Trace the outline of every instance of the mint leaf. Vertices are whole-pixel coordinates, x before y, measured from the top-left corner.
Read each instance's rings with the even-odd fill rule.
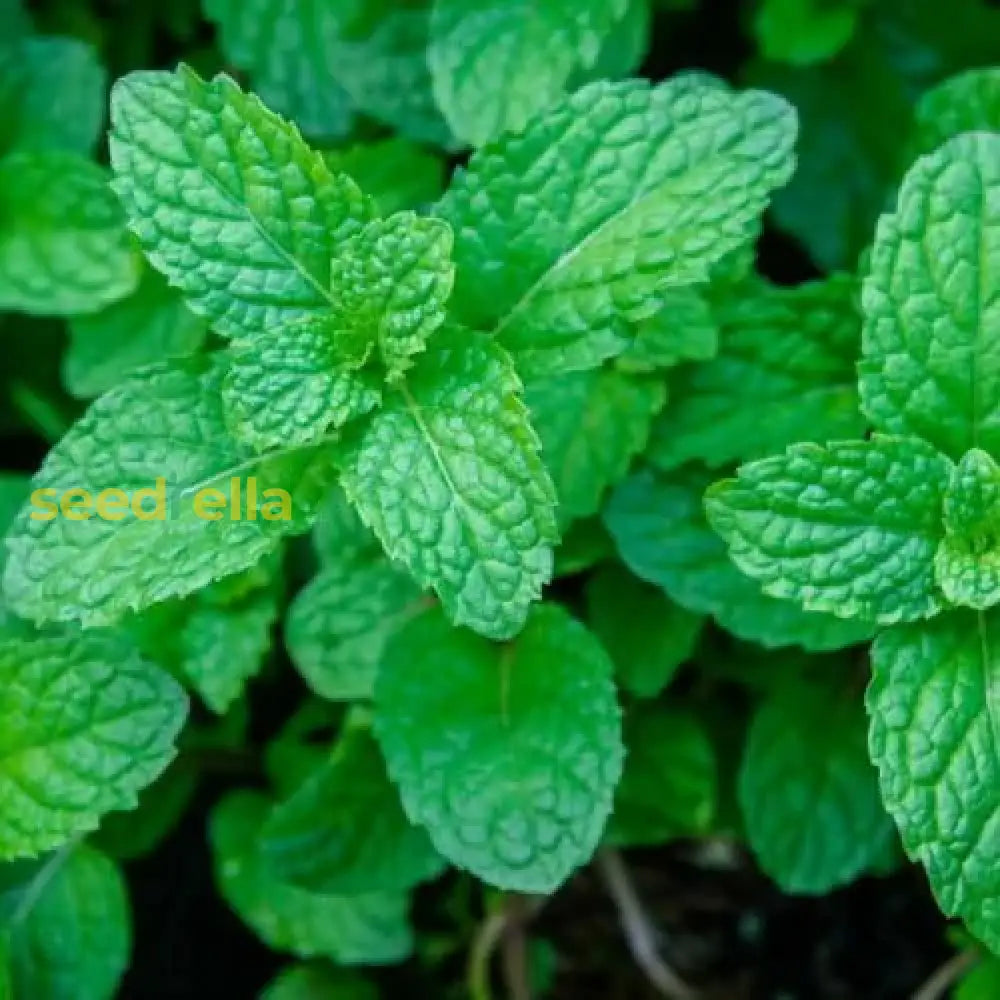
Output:
[[[380,552],[345,557],[328,565],[296,597],[289,609],[285,627],[285,638],[292,661],[311,689],[321,697],[333,700],[367,699],[371,697],[379,660],[389,637],[426,604],[420,590],[407,573],[389,562]]]
[[[372,532],[363,524],[358,513],[338,483],[329,492],[319,507],[313,534],[313,548],[321,567],[338,566],[352,561],[359,555],[372,555],[381,551],[379,542]]]
[[[12,997],[51,1000],[109,1000],[116,995],[128,962],[131,945],[131,918],[125,881],[118,867],[101,853],[84,845],[61,850],[39,861],[10,864],[0,868],[0,931],[5,939],[6,963]]]
[[[741,467],[737,478],[718,483],[705,494],[709,523],[725,540],[735,563],[773,596],[799,601],[807,609],[890,624],[930,616],[943,607],[934,583],[934,555],[944,530],[941,523],[944,494],[952,466],[936,449],[919,440],[876,436],[873,440],[832,442],[825,447],[809,443],[790,446],[785,453]]]
[[[378,1000],[378,994],[374,986],[352,973],[334,969],[320,963],[310,964],[304,963],[286,968],[265,990],[259,1000]]]
[[[708,524],[703,509],[703,493],[713,480],[710,473],[695,466],[686,466],[668,475],[642,470],[629,477],[613,492],[603,516],[622,559],[637,576],[662,588],[673,601],[692,612],[710,615],[724,628],[741,638],[771,647],[799,645],[810,651],[833,650],[870,638],[874,627],[863,622],[838,619],[832,615],[805,611],[794,604],[764,595],[759,585],[739,571],[728,556],[725,545]]]
[[[591,628],[613,659],[619,683],[632,694],[642,698],[654,698],[667,686],[679,668],[693,653],[704,623],[704,618],[670,602],[660,590],[641,581],[619,565],[612,563],[599,568],[587,581],[586,596]]]
[[[882,632],[872,648],[874,675],[866,697],[870,723],[869,751],[880,772],[883,800],[899,827],[907,854],[926,866],[932,889],[946,914],[961,917],[992,951],[1000,951],[1000,842],[994,830],[1000,806],[1000,722],[997,717],[998,644],[1000,640],[1000,620],[995,613],[956,610],[929,622],[916,623]]]
[[[718,328],[706,298],[694,288],[676,288],[663,293],[659,309],[653,316],[639,324],[632,342],[616,362],[619,370],[631,372],[648,372],[673,366],[685,361],[706,361],[714,357],[718,350]]]
[[[178,292],[170,288],[158,273],[147,267],[143,272],[138,286],[132,294],[92,315],[71,317],[69,325],[71,341],[63,360],[63,380],[70,393],[80,398],[91,398],[110,390],[139,368],[194,354],[202,347],[208,330],[204,320],[189,311]]]
[[[944,500],[945,535],[942,539],[935,556],[935,568],[937,581],[948,600],[953,603],[982,610],[1000,601],[1000,469],[989,455],[979,450],[972,450],[965,455],[954,469]]]
[[[974,968],[956,986],[954,1000],[992,1000],[1000,991],[1000,959],[990,956],[983,956]]]
[[[550,893],[591,857],[611,808],[612,793],[620,777],[623,753],[619,712],[611,679],[612,664],[596,640],[557,605],[536,607],[517,641],[501,648],[469,632],[452,628],[442,613],[433,609],[410,623],[389,642],[376,681],[376,733],[409,819],[426,827],[436,848],[450,861],[494,886],[524,892]]]
[[[400,804],[399,794],[388,778],[384,761],[366,723],[356,721],[349,723],[329,759],[288,799],[273,810],[261,833],[261,852],[273,871],[282,879],[316,893],[351,895],[372,891],[401,892],[440,875],[446,864],[433,848],[425,831],[409,822]]]
[[[707,281],[713,264],[751,240],[771,191],[791,174],[796,127],[794,111],[779,98],[757,91],[733,93],[721,81],[703,74],[686,74],[653,88],[641,82],[590,84],[531,124],[522,135],[505,137],[479,151],[456,177],[438,209],[456,231],[456,316],[471,325],[495,331],[526,375],[589,367],[624,350],[634,335],[634,324],[655,314],[669,289]],[[615,162],[614,181],[607,182],[608,162]]]
[[[624,728],[626,760],[621,782],[615,794],[614,809],[606,834],[607,839],[616,846],[629,847],[658,845],[673,839],[702,835],[708,832],[715,816],[717,797],[717,765],[711,741],[700,722],[690,713],[658,706],[639,706],[626,713]]]
[[[890,433],[918,435],[955,459],[974,446],[990,452],[1000,451],[1000,348],[990,333],[1000,318],[1000,268],[993,263],[993,221],[988,211],[991,192],[1000,182],[1000,136],[978,133],[959,136],[916,162],[904,178],[896,212],[880,218],[863,290],[863,357],[859,366],[862,407],[877,428]]]
[[[852,278],[841,275],[791,288],[781,288],[761,282],[746,283],[721,296],[712,313],[719,329],[719,354],[707,363],[680,369],[670,381],[670,404],[655,425],[647,456],[652,465],[668,470],[696,458],[714,467],[763,456],[802,438],[819,441],[860,436],[865,426],[858,408],[856,362],[860,339],[860,316],[854,302],[856,288]]]
[[[185,596],[220,578],[253,566],[287,535],[306,531],[334,476],[329,448],[308,448],[257,456],[234,442],[226,432],[220,396],[223,369],[218,358],[193,358],[135,375],[96,401],[47,457],[32,486],[49,491],[51,520],[32,519],[32,512],[46,514],[41,508],[25,506],[9,536],[4,591],[14,611],[37,622],[78,620],[86,626],[115,623],[129,610],[140,610],[168,598]],[[70,490],[85,491],[90,505],[72,514],[89,520],[72,520],[54,508]],[[100,494],[109,489],[122,490],[132,504],[106,508],[117,520],[98,516]]]
[[[877,774],[868,757],[863,709],[843,690],[833,690],[829,684],[797,681],[780,687],[764,702],[751,723],[739,776],[739,800],[749,842],[763,870],[787,893],[823,894],[849,882],[870,869],[892,837],[893,829],[880,799]]]
[[[838,53],[852,37],[857,23],[859,11],[864,0],[764,0],[757,12],[754,22],[754,29],[763,54],[768,58],[801,66],[829,59]]]
[[[386,392],[384,404],[373,418],[344,441],[342,483],[353,503],[381,540],[390,558],[406,565],[422,587],[433,587],[453,621],[500,640],[516,635],[552,569],[552,546],[556,536],[553,488],[538,455],[538,443],[518,394],[519,382],[505,353],[484,337],[464,330],[441,331],[402,382]]]
[[[991,66],[966,71],[949,78],[922,95],[915,108],[912,144],[917,153],[930,153],[946,141],[964,132],[1000,130],[1000,70]]]
[[[138,72],[119,79],[111,91],[111,159],[116,177],[114,184],[133,229],[153,265],[183,292],[192,309],[211,320],[214,330],[226,337],[262,335],[295,320],[309,318],[336,305],[339,290],[331,287],[331,260],[337,247],[371,218],[371,206],[350,178],[331,174],[320,155],[307,148],[297,131],[222,74],[207,83],[184,65],[174,73]]]
[[[575,70],[592,67],[611,28],[624,16],[627,0],[552,0],[543,4],[520,0],[435,0],[431,21],[431,40],[428,55],[437,100],[457,137],[476,147],[504,132],[518,132],[539,113],[548,109],[561,95]]]
[[[155,779],[174,756],[173,742],[185,720],[188,705],[182,691],[168,676],[135,656],[123,643],[96,636],[30,640],[4,639],[0,643],[0,859],[35,855],[63,843],[73,835],[95,829],[102,813],[136,807],[136,793]]]
[[[275,878],[259,853],[257,837],[268,812],[268,800],[255,792],[230,793],[213,811],[209,831],[215,862],[215,873],[220,892],[237,914],[271,949],[290,952],[301,958],[325,957],[341,965],[394,963],[405,958],[413,946],[407,919],[408,900],[404,894],[375,893],[345,897],[310,893]]]
[[[73,153],[54,152],[14,153],[0,160],[0,310],[14,310],[39,315],[62,316],[96,311],[131,293],[139,282],[140,262],[130,247],[122,215],[101,168]]]
[[[607,368],[562,374],[528,381],[524,391],[532,422],[541,442],[543,459],[555,486],[559,499],[559,518],[562,525],[597,513],[608,487],[625,475],[633,458],[645,448],[654,416],[666,402],[666,388],[657,380],[630,375]]]

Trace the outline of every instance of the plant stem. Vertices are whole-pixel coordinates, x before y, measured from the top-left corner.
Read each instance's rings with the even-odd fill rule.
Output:
[[[911,1000],[940,1000],[948,991],[950,987],[979,961],[981,954],[977,948],[970,948],[953,956],[936,970],[931,976],[912,996]]]

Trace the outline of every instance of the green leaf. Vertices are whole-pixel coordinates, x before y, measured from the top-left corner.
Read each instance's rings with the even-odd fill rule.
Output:
[[[952,77],[923,94],[917,103],[914,115],[915,120],[911,144],[915,153],[931,153],[946,141],[964,132],[977,131],[1000,132],[1000,69],[992,66],[967,70]]]
[[[344,173],[352,177],[367,194],[373,198],[381,211],[386,214],[408,209],[417,209],[429,205],[441,196],[445,188],[445,163],[442,157],[413,142],[398,136],[372,142],[355,144],[346,148],[325,152],[324,159],[334,173]]]
[[[958,136],[932,154],[919,159],[904,178],[896,212],[880,218],[863,290],[863,357],[859,367],[862,408],[878,429],[891,433],[918,435],[955,459],[974,446],[990,452],[1000,451],[1000,346],[991,332],[1000,320],[1000,230],[990,214],[990,197],[1000,185],[1000,135],[978,133]]]
[[[342,484],[366,523],[372,527],[392,559],[406,564],[421,586],[435,589],[451,619],[498,640],[516,635],[552,571],[552,546],[556,538],[554,490],[538,454],[538,443],[518,394],[519,382],[505,353],[481,334],[455,329],[440,332],[403,381],[387,392],[384,405],[372,419],[344,442]]]
[[[590,626],[612,658],[619,683],[632,694],[642,698],[654,698],[669,684],[679,668],[693,653],[704,623],[703,617],[688,611],[667,599],[662,591],[638,579],[617,563],[602,566],[587,582],[586,595]]]
[[[614,545],[601,520],[596,517],[574,522],[563,536],[555,552],[554,578],[560,578],[581,573],[614,556]]]
[[[626,714],[624,729],[626,760],[623,776],[615,795],[614,809],[606,834],[608,841],[619,847],[657,846],[673,839],[703,835],[709,831],[715,815],[717,799],[717,765],[711,741],[700,722],[690,713],[658,706],[640,706]]]
[[[104,855],[85,845],[59,851],[38,862],[10,864],[0,868],[0,927],[6,940],[6,960],[13,997],[35,1000],[110,1000],[117,995],[119,983],[126,969],[131,948],[131,918],[125,881],[118,867]]]
[[[634,324],[653,315],[664,303],[667,290],[707,281],[714,264],[751,240],[772,190],[786,181],[792,170],[796,127],[794,110],[774,95],[753,91],[733,93],[721,81],[703,74],[685,74],[654,88],[640,81],[587,86],[529,126],[523,134],[504,138],[478,152],[453,182],[438,209],[454,228],[457,272],[455,307],[458,317],[473,326],[494,330],[526,375],[592,367],[605,358],[622,352],[634,336]],[[609,181],[608,163],[616,165]]]
[[[930,616],[941,609],[942,601],[934,582],[934,555],[943,533],[942,512],[944,493],[953,466],[945,457],[918,439],[875,436],[872,440],[833,442],[824,447],[810,443],[790,446],[784,453],[741,467],[737,478],[718,483],[705,494],[709,523],[723,537],[737,566],[760,583],[769,595],[801,602],[807,609],[890,624]]]
[[[350,972],[335,969],[319,963],[290,966],[277,976],[261,995],[260,1000],[378,1000],[378,994],[374,986]]]
[[[863,0],[763,0],[754,18],[754,30],[763,53],[767,58],[801,66],[829,59],[838,53],[850,40],[854,32]]]
[[[591,516],[599,510],[607,488],[625,475],[633,458],[645,448],[653,418],[666,402],[666,389],[658,380],[625,374],[609,367],[533,379],[526,384],[524,392],[532,423],[541,441],[543,459],[559,496],[559,519],[563,527],[574,520]]]
[[[587,82],[604,79],[624,79],[642,75],[640,69],[650,50],[653,14],[651,0],[624,0],[624,15],[617,20],[603,39],[595,62],[590,66],[577,71],[571,81],[568,89],[573,90]]]
[[[1000,840],[995,833],[1000,807],[1000,722],[997,712],[997,679],[1000,675],[1000,618],[996,613],[958,610],[929,621],[883,631],[872,648],[874,675],[866,697],[871,723],[868,749],[880,772],[883,799],[899,828],[907,854],[926,867],[933,891],[946,914],[963,918],[972,930],[993,951],[1000,952]]]
[[[982,610],[1000,601],[1000,469],[989,455],[982,451],[972,450],[965,455],[954,469],[944,500],[944,515],[945,535],[940,542],[935,559],[936,579],[947,599],[953,603]]]
[[[106,74],[91,46],[76,39],[51,37],[28,37],[0,50],[0,149],[5,153],[13,150],[62,150],[87,155],[93,148],[104,121]],[[9,40],[5,29],[0,29],[4,44]]]
[[[854,303],[855,283],[849,276],[838,276],[788,289],[761,283],[739,285],[720,300],[714,310],[720,341],[718,356],[706,363],[678,370],[670,385],[670,403],[655,425],[647,455],[650,462],[665,471],[697,458],[713,467],[764,456],[793,442],[805,439],[817,441],[860,436],[866,428],[858,407],[856,364],[860,338],[860,316]]]
[[[375,893],[345,897],[310,893],[279,880],[271,873],[258,849],[258,834],[268,812],[268,800],[255,792],[232,793],[213,810],[210,825],[210,838],[214,854],[216,878],[220,892],[237,914],[270,948],[305,958],[325,957],[338,964],[387,964],[403,960],[412,949],[412,937],[407,920],[408,900],[404,894]]]
[[[700,292],[692,288],[677,288],[669,290],[663,294],[659,310],[650,318],[639,324],[632,342],[616,362],[619,369],[630,372],[646,372],[672,367],[684,361],[708,361],[718,352],[718,327],[707,300]]]
[[[505,132],[517,132],[562,96],[573,72],[593,66],[612,27],[625,15],[626,0],[547,0],[541,4],[527,0],[434,0],[428,54],[436,99],[457,137],[476,147]]]
[[[390,782],[381,753],[366,723],[350,722],[331,756],[289,799],[275,807],[261,833],[261,852],[273,871],[284,880],[315,893],[349,895],[370,892],[403,892],[440,875],[446,866],[422,828],[412,825],[404,814],[396,788]]]
[[[223,74],[206,83],[184,65],[174,73],[137,72],[117,80],[111,94],[111,159],[116,177],[114,184],[133,229],[153,265],[181,290],[193,310],[207,317],[220,335],[254,337],[335,307],[341,290],[331,286],[331,262],[337,248],[372,216],[371,206],[348,176],[331,174],[320,155],[306,147],[298,132]]]
[[[285,638],[292,661],[311,689],[321,697],[333,700],[367,699],[371,697],[378,664],[387,639],[427,603],[408,574],[388,561],[379,550],[331,562],[297,596],[289,609],[285,627]]]
[[[334,474],[328,445],[256,456],[232,441],[225,428],[220,395],[223,369],[217,358],[194,358],[133,376],[98,400],[47,457],[33,483],[35,489],[52,489],[49,515],[40,507],[24,507],[8,539],[8,560],[4,582],[6,596],[15,611],[38,622],[79,620],[86,626],[114,623],[130,610],[140,610],[168,598],[185,596],[223,577],[248,569],[276,547],[282,537],[307,530]],[[73,490],[85,490],[91,506],[71,512],[76,518],[89,513],[89,520],[71,520],[53,506]],[[124,490],[131,507],[107,507],[114,520],[97,515],[96,502],[106,489]],[[285,491],[288,500],[279,504],[280,495],[271,491]]]
[[[620,715],[612,682],[612,664],[596,639],[557,605],[536,607],[517,641],[500,648],[469,632],[452,628],[440,611],[433,610],[411,622],[388,643],[376,684],[376,732],[409,819],[426,827],[436,848],[450,861],[492,885],[521,892],[550,893],[593,854],[611,808],[612,794],[620,776],[623,756]]]
[[[63,380],[69,391],[78,398],[90,398],[112,389],[137,369],[165,361],[189,356],[199,351],[208,331],[204,320],[190,312],[176,290],[171,289],[157,272],[148,268],[143,271],[138,287],[131,295],[91,315],[72,317],[69,324],[71,341],[63,362]]]
[[[136,794],[162,772],[174,755],[174,741],[187,715],[187,701],[181,689],[163,672],[141,660],[123,643],[95,635],[65,638],[0,641],[0,859],[34,855],[57,846],[75,834],[95,829],[103,813],[136,807]]]
[[[14,153],[0,160],[0,309],[55,316],[94,312],[131,293],[139,282],[140,264],[129,243],[122,214],[108,186],[104,170],[74,153],[54,152]]]
[[[630,476],[614,491],[603,516],[623,560],[637,576],[662,588],[673,601],[694,613],[711,615],[720,625],[738,637],[772,647],[799,645],[812,652],[836,649],[871,638],[873,626],[864,622],[843,620],[831,615],[805,611],[793,603],[766,596],[758,585],[734,566],[721,539],[713,532],[704,515],[702,496],[712,480],[710,472],[688,465],[666,476],[645,469]]]
[[[982,957],[973,969],[958,984],[955,989],[954,1000],[991,1000],[1000,994],[1000,959],[988,955]]]
[[[338,483],[328,493],[318,510],[313,537],[313,546],[320,565],[324,567],[350,562],[360,555],[377,553],[381,548],[376,537],[362,522],[356,510]]]
[[[749,842],[763,870],[787,893],[823,895],[866,873],[883,853],[894,831],[880,799],[877,774],[868,757],[864,714],[860,704],[852,699],[845,684],[837,691],[830,684],[797,682],[781,686],[764,702],[751,723],[739,776],[739,801]],[[841,664],[846,672],[851,664]]]

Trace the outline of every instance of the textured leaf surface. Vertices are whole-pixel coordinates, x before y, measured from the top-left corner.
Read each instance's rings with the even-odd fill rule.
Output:
[[[717,766],[713,747],[701,723],[692,714],[660,707],[643,706],[628,713],[625,720],[624,735],[627,757],[622,779],[615,796],[614,809],[606,835],[611,843],[624,847],[659,845],[676,838],[702,835],[708,831],[715,816],[717,793]]]
[[[408,901],[404,894],[375,893],[345,897],[307,892],[274,878],[259,851],[257,837],[268,812],[268,800],[256,793],[242,792],[231,794],[216,807],[210,821],[210,835],[220,893],[240,917],[271,949],[290,952],[301,958],[325,957],[341,965],[393,963],[405,958],[413,946],[407,919]]]
[[[1000,619],[995,612],[954,611],[925,623],[916,623],[882,632],[873,648],[874,675],[867,696],[870,724],[869,751],[880,772],[883,799],[900,830],[907,853],[926,867],[934,893],[946,914],[962,917],[976,935],[995,952],[1000,952],[1000,836],[997,825],[1000,814],[1000,659]]]
[[[342,483],[365,521],[376,531],[390,557],[407,565],[421,586],[433,587],[455,624],[464,624],[492,638],[504,639],[516,634],[552,570],[552,545],[556,536],[553,487],[538,455],[538,442],[518,395],[519,383],[507,356],[486,338],[464,330],[441,331],[401,385],[386,394],[384,405],[367,425],[346,442]]]
[[[137,792],[160,774],[174,755],[173,742],[187,715],[187,701],[181,689],[163,672],[139,659],[123,644],[97,636],[30,640],[8,639],[0,642],[0,858],[30,856],[59,845],[74,834],[96,829],[100,815],[113,810],[135,808]]]
[[[666,400],[665,388],[660,381],[603,368],[563,374],[529,381],[524,388],[532,423],[541,441],[543,459],[556,488],[561,525],[596,513],[608,487],[625,475],[633,458],[645,448],[654,415],[662,408]]]
[[[69,152],[14,153],[0,161],[0,308],[40,315],[65,315],[93,312],[133,292],[139,280],[140,264],[128,241],[123,215],[107,185],[105,173],[100,167]]]
[[[306,147],[296,129],[265,108],[257,98],[243,93],[231,79],[221,75],[207,82],[183,65],[176,73],[138,72],[119,79],[111,91],[111,159],[116,177],[115,186],[136,235],[152,263],[183,292],[192,308],[210,319],[216,331],[225,336],[256,336],[336,305],[338,290],[331,287],[331,261],[335,248],[370,218],[372,208],[351,179],[330,173],[321,156]]]
[[[1000,189],[1000,136],[979,133],[957,136],[934,153],[919,159],[906,175],[899,196],[897,211],[880,218],[863,291],[863,358],[859,366],[862,407],[876,426],[886,432],[921,436],[955,459],[974,446],[992,453],[1000,452],[1000,342],[993,334],[1000,319],[1000,225],[992,215],[990,203]]]
[[[70,321],[71,342],[63,361],[63,379],[70,392],[79,398],[90,398],[112,389],[137,369],[196,353],[204,342],[207,330],[204,320],[190,311],[177,291],[170,288],[157,272],[146,268],[136,289],[131,295],[91,315],[73,317]]]
[[[695,466],[687,466],[665,476],[645,469],[630,476],[614,491],[603,516],[623,560],[636,575],[662,588],[673,601],[693,612],[711,615],[721,626],[741,638],[772,647],[799,645],[811,651],[832,650],[871,638],[873,627],[862,622],[839,619],[832,615],[805,611],[795,604],[764,595],[757,583],[740,572],[730,560],[724,542],[714,533],[704,516],[703,495],[713,475]]]
[[[714,357],[718,350],[718,327],[706,298],[694,288],[676,288],[663,293],[659,310],[651,317],[639,324],[633,341],[616,361],[622,371],[645,372],[671,367],[685,361],[706,361]]]
[[[285,627],[285,639],[293,662],[313,691],[321,697],[334,700],[366,699],[371,697],[380,657],[389,637],[426,604],[419,589],[408,574],[377,552],[333,561],[299,593],[289,609]]]
[[[520,132],[531,119],[554,103],[562,94],[574,70],[588,68],[596,61],[603,41],[626,10],[625,0],[492,0],[435,0],[431,22],[430,64],[436,98],[456,135],[476,147],[504,132]]]
[[[930,153],[946,141],[964,132],[1000,130],[1000,69],[993,67],[983,67],[959,73],[923,94],[916,105],[913,144],[919,153]]]
[[[642,581],[616,563],[602,567],[588,580],[586,593],[589,621],[594,632],[614,661],[618,682],[631,693],[639,697],[648,698],[658,695],[693,652],[705,619],[668,600],[661,590]]]
[[[842,691],[831,691],[828,685],[807,686],[801,682],[781,687],[764,704],[751,723],[739,776],[739,800],[749,842],[763,870],[788,893],[824,894],[847,883],[869,870],[892,837],[893,828],[880,799],[877,773],[868,758],[863,708]]]
[[[594,637],[555,605],[536,608],[516,643],[500,648],[466,631],[454,629],[437,609],[417,618],[389,642],[376,683],[376,733],[410,819],[426,827],[435,846],[447,859],[493,885],[522,892],[550,893],[593,854],[611,807],[612,794],[620,776],[623,756],[620,716],[611,679],[612,664]]]
[[[737,478],[718,483],[705,494],[709,521],[726,542],[735,563],[773,596],[800,601],[807,609],[887,623],[930,616],[943,606],[934,582],[934,555],[943,534],[942,513],[944,494],[952,467],[948,460],[918,439],[876,437],[872,440],[793,445],[782,454],[741,467]]]
[[[655,314],[667,289],[706,281],[712,265],[751,239],[770,192],[789,178],[796,128],[794,111],[780,99],[762,92],[733,93],[715,78],[690,73],[653,88],[641,82],[591,84],[536,121],[521,135],[506,137],[483,148],[456,178],[438,209],[455,229],[457,276],[455,302],[459,317],[474,326],[495,330],[525,373],[592,367],[604,358],[623,351],[634,333],[631,324]]]
[[[69,851],[60,851],[39,861],[5,866],[0,873],[0,925],[6,937],[6,957],[13,997],[34,1000],[113,1000],[126,968],[131,945],[131,919],[125,881],[117,866],[100,852],[86,846],[78,846]]]
[[[680,369],[670,383],[670,403],[654,427],[647,458],[659,468],[670,469],[696,458],[714,467],[765,456],[795,440],[823,441],[862,435],[865,425],[858,409],[856,365],[860,338],[860,317],[854,304],[854,279],[839,276],[789,289],[763,284],[738,286],[718,303],[712,313],[719,327],[720,353],[707,363]]]
[[[422,828],[412,825],[403,812],[398,792],[390,781],[379,749],[366,724],[350,724],[329,760],[287,800],[276,807],[261,832],[261,850],[272,870],[283,879],[315,893],[351,895],[372,891],[403,892],[439,875],[446,865]]]
[[[111,624],[129,611],[193,592],[220,578],[252,567],[287,534],[306,531],[333,478],[330,455],[321,448],[292,450],[256,457],[233,441],[226,431],[220,397],[222,371],[218,359],[196,358],[132,377],[98,400],[47,457],[33,483],[35,489],[53,489],[57,498],[70,490],[88,490],[93,498],[110,487],[134,498],[138,490],[152,491],[162,478],[165,503],[132,502],[147,513],[140,519],[133,509],[114,509],[118,521],[99,517],[91,506],[89,520],[73,520],[60,513],[50,520],[33,520],[29,506],[23,509],[8,539],[8,560],[4,582],[6,596],[16,611],[39,622],[79,620],[86,625]],[[266,520],[263,515],[272,489],[286,490],[291,501],[290,520]],[[197,503],[207,489],[218,489],[226,504],[208,511],[216,520],[197,515]],[[251,504],[248,479],[256,478],[257,504]]]

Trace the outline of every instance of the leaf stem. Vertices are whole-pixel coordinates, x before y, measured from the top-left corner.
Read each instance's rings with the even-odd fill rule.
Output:
[[[953,956],[938,968],[912,996],[911,1000],[941,1000],[953,984],[975,965],[981,959],[981,954],[978,948],[972,947]]]

